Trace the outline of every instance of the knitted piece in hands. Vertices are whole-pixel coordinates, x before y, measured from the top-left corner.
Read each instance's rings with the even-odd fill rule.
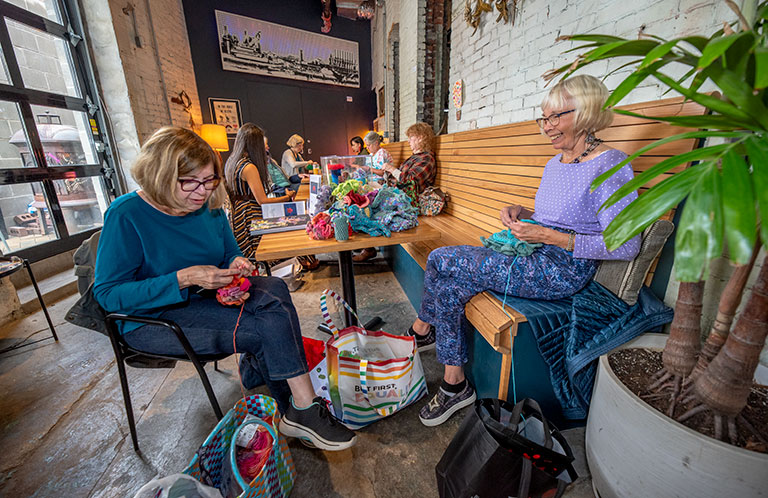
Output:
[[[540,243],[531,243],[523,241],[519,239],[511,233],[509,229],[494,233],[489,238],[479,237],[484,246],[500,253],[510,256],[528,256],[544,244]],[[533,220],[526,219],[521,221],[534,224],[539,224]]]

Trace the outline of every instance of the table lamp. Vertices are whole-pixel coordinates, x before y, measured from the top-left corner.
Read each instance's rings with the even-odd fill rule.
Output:
[[[225,152],[229,150],[228,140],[227,136],[226,129],[223,125],[211,124],[203,124],[201,127],[200,136],[215,150],[219,152]]]

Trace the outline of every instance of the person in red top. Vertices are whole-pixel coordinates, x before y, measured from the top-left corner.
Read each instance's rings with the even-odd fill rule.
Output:
[[[388,163],[382,167],[387,173],[388,182],[393,186],[413,181],[417,195],[435,182],[437,171],[436,159],[433,151],[435,136],[431,126],[422,122],[416,122],[405,131],[413,154],[397,168]]]
[[[399,168],[395,168],[391,163],[384,163],[382,167],[385,179],[389,185],[394,187],[412,181],[417,196],[428,187],[434,185],[437,172],[437,164],[434,149],[435,136],[431,126],[423,122],[416,122],[405,131],[413,154],[401,164]],[[351,258],[356,262],[366,261],[376,256],[378,251],[374,248],[366,248]]]

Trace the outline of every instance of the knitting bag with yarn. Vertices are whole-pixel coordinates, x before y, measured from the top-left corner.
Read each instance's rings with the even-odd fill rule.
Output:
[[[415,402],[427,393],[423,370],[414,337],[392,335],[382,331],[369,331],[357,326],[348,327],[340,331],[336,327],[328,312],[326,299],[329,295],[353,314],[355,313],[344,300],[334,292],[326,289],[321,296],[321,312],[333,335],[326,344],[327,378],[329,395],[335,415],[349,429],[358,429],[390,415]]]
[[[239,498],[274,497],[287,497],[292,490],[296,476],[296,470],[285,437],[278,433],[279,414],[275,400],[269,396],[253,395],[240,399],[216,426],[196,453],[189,465],[183,472],[194,477],[203,484],[218,488],[224,497],[235,496]],[[273,438],[274,445],[260,473],[248,484],[225,470],[225,459],[231,459],[231,442],[248,414],[263,420],[271,417],[269,431]]]
[[[420,215],[435,216],[439,214],[443,209],[448,199],[448,195],[443,192],[439,187],[428,187],[418,196],[418,206]]]

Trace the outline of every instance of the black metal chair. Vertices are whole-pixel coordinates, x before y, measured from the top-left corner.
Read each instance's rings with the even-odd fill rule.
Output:
[[[231,355],[227,353],[212,355],[200,355],[196,354],[180,327],[175,322],[163,319],[132,316],[118,313],[112,313],[105,316],[106,329],[115,353],[125,406],[132,439],[135,451],[139,451],[138,440],[125,367],[125,363],[136,358],[152,358],[161,360],[182,361],[188,361],[192,363],[197,371],[217,419],[221,420],[224,416],[211,386],[207,375],[204,369],[204,364],[208,362],[214,362],[214,369],[218,371],[217,362]],[[139,323],[165,327],[172,331],[185,351],[186,355],[161,355],[149,353],[130,347],[125,341],[117,325],[119,321]]]

